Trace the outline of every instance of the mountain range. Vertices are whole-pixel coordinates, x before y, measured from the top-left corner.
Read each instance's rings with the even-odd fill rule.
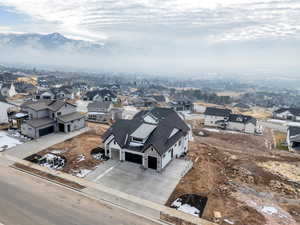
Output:
[[[18,34],[0,34],[0,48],[8,48],[12,49],[17,48],[29,48],[37,50],[56,51],[63,50],[68,52],[89,53],[97,53],[106,49],[105,43],[100,43],[100,44],[92,42],[80,40],[76,40],[68,38],[64,36],[59,33],[41,34],[34,33]]]

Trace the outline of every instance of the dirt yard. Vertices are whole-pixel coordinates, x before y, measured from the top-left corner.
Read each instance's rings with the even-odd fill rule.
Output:
[[[102,161],[94,159],[90,153],[94,149],[102,146],[102,142],[101,135],[108,129],[107,125],[92,123],[86,123],[92,129],[87,132],[58,144],[52,146],[36,154],[42,156],[43,156],[49,153],[55,154],[64,157],[66,160],[66,164],[61,170],[61,171],[75,175],[80,177],[84,177],[86,175],[91,171],[98,165],[102,162]]]
[[[272,136],[270,130],[266,130],[264,136],[258,136],[242,134],[228,133],[208,132],[204,130],[204,136],[194,136],[194,141],[190,143],[190,149],[187,157],[193,161],[193,168],[183,177],[166,204],[170,206],[174,200],[185,194],[195,194],[209,198],[203,214],[202,218],[224,225],[230,224],[241,225],[291,225],[300,224],[300,184],[299,180],[300,172],[300,155],[283,151],[279,151],[273,148]],[[199,133],[198,129],[195,133]]]
[[[246,109],[232,108],[233,112],[238,114],[240,113],[246,115],[251,116],[257,119],[263,119],[270,118],[272,116],[272,112],[270,110],[260,107],[253,107],[250,109]]]
[[[286,150],[287,152],[288,148],[288,147],[282,144],[286,141],[287,133],[280,132],[278,131],[274,131],[274,135],[276,142],[276,147],[281,150]]]

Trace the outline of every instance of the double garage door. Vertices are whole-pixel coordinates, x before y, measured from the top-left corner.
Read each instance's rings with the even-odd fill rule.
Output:
[[[50,126],[39,130],[39,136],[41,137],[49,134],[54,132],[54,126]]]
[[[142,155],[135,154],[127,152],[125,152],[125,161],[127,161],[139,164],[143,164],[143,159]]]
[[[125,161],[127,161],[138,164],[143,164],[143,156],[141,155],[131,153],[127,152],[125,152]],[[148,156],[148,168],[155,169],[156,171],[157,167],[157,158],[155,157]]]

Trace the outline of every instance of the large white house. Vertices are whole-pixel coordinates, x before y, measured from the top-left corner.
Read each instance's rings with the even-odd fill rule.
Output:
[[[190,128],[180,117],[174,110],[165,108],[153,108],[155,109],[140,112],[131,120],[119,120],[108,129],[102,137],[105,148],[105,155],[113,159],[132,162],[142,165],[144,168],[148,168],[160,171],[166,167],[170,163],[173,158],[179,157],[188,151],[188,144],[190,136]]]

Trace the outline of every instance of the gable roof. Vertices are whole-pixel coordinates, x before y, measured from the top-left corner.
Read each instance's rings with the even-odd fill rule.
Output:
[[[109,137],[112,135],[114,136],[115,140],[120,146],[122,148],[131,149],[131,150],[143,152],[152,146],[162,155],[182,137],[186,135],[190,129],[174,110],[166,108],[153,108],[155,109],[142,111],[135,115],[132,120],[119,120],[114,124],[106,131],[102,137],[104,142]],[[130,138],[132,134],[136,131],[142,126],[146,126],[142,124],[147,124],[147,127],[152,129],[147,129],[148,138],[144,144],[144,145],[138,147],[130,145]],[[144,118],[149,115],[157,119],[157,124],[150,124],[144,121]],[[171,135],[174,129],[178,129],[178,133]]]
[[[151,97],[157,101],[158,102],[166,102],[166,99],[164,95],[152,95],[149,97]]]
[[[63,122],[65,123],[70,122],[76,120],[78,120],[84,117],[85,116],[78,112],[74,112],[69,114],[59,116],[58,119]]]
[[[95,101],[97,102],[92,102],[88,104],[88,106],[87,107],[89,111],[90,109],[97,112],[100,111],[100,112],[105,110],[109,109],[109,107],[113,104],[110,102],[101,102]]]
[[[288,137],[290,141],[295,142],[300,142],[300,127],[295,126],[291,126],[288,128],[289,134],[289,136]]]
[[[273,112],[276,113],[282,113],[288,111],[295,116],[300,116],[300,108],[281,108]]]
[[[256,124],[257,120],[254,118],[253,117],[240,114],[230,114],[229,119],[230,122],[243,123],[245,124],[250,123]]]
[[[209,115],[218,116],[226,117],[230,116],[230,115],[232,111],[230,109],[226,109],[211,107],[207,107],[204,113],[205,115]]]
[[[42,100],[34,101],[30,100],[30,101],[25,102],[20,106],[23,108],[25,108],[26,107],[34,110],[37,111],[48,109],[55,112],[59,110],[60,108],[66,104],[72,105],[72,106],[76,107],[76,106],[64,101],[60,100]]]
[[[249,109],[250,107],[250,106],[244,103],[237,103],[232,106],[238,108]]]
[[[86,93],[87,98],[91,100],[97,95],[102,96],[100,97],[110,96],[112,98],[117,98],[116,94],[114,94],[111,90],[107,89],[103,89],[99,90],[96,90],[90,91]]]

